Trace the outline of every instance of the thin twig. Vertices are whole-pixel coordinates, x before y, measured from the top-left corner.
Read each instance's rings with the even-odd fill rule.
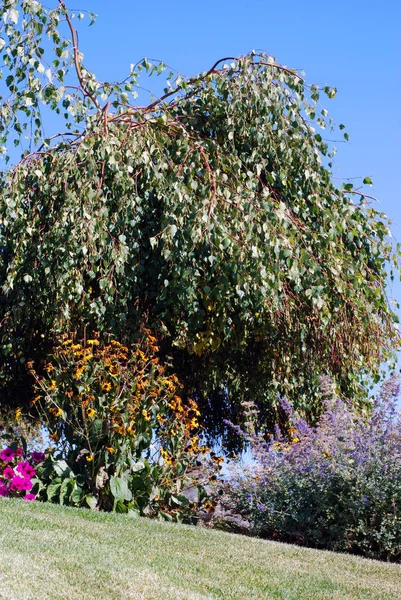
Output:
[[[63,10],[71,33],[73,46],[74,58],[74,62],[77,75],[80,84],[83,92],[86,96],[90,98],[97,108],[100,109],[100,106],[96,97],[92,92],[90,92],[86,86],[84,77],[81,70],[81,66],[79,56],[79,52],[77,34],[76,30],[73,25],[66,6],[63,0],[58,0],[60,5]]]

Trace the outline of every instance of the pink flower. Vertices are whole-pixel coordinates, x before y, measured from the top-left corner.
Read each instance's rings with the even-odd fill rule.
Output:
[[[27,493],[24,498],[24,500],[29,501],[35,501],[36,499],[36,498],[35,494],[29,493]]]
[[[7,479],[11,479],[13,478],[15,474],[13,469],[10,467],[8,466],[4,468],[3,473],[3,477]]]
[[[28,478],[30,478],[34,477],[36,473],[34,468],[27,462],[22,462],[17,465],[16,470],[24,476]]]
[[[23,456],[23,449],[18,447],[16,450],[16,456],[21,457]]]
[[[7,486],[0,482],[0,497],[4,497],[8,496],[8,490]]]
[[[32,489],[33,485],[30,479],[28,478],[23,478],[22,481],[21,486],[21,490],[25,491],[29,491]]]
[[[10,490],[13,491],[18,491],[22,490],[22,487],[24,478],[21,477],[16,475],[13,478],[10,485]]]
[[[33,453],[32,451],[31,459],[34,463],[38,463],[42,462],[45,458],[45,454],[42,452],[38,452],[34,451]]]
[[[21,477],[16,475],[13,478],[10,485],[10,490],[13,491],[29,491],[32,487],[33,485],[30,479],[25,477]]]
[[[5,461],[3,462],[8,462],[12,460],[14,458],[15,454],[14,450],[11,448],[9,447],[5,449],[0,453],[0,460]]]

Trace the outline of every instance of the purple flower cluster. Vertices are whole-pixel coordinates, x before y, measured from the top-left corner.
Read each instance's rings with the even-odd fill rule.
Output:
[[[254,461],[250,467],[234,474],[228,492],[240,513],[252,523],[253,531],[260,536],[336,550],[344,550],[376,558],[401,561],[401,415],[397,414],[396,399],[400,390],[400,379],[394,376],[383,386],[370,411],[355,411],[350,402],[327,395],[323,414],[316,426],[311,426],[285,401],[281,401],[281,407],[288,418],[286,432],[277,430],[267,442],[250,431],[244,435],[252,449]]]
[[[0,497],[22,497],[27,501],[34,501],[37,497],[31,492],[33,485],[32,479],[36,476],[35,468],[31,463],[36,465],[43,461],[45,457],[44,453],[38,452],[33,452],[28,460],[23,460],[24,452],[22,448],[13,444],[3,449],[0,453]]]

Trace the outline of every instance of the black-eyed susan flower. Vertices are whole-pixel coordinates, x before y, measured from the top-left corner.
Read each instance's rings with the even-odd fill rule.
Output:
[[[146,421],[150,421],[151,419],[151,417],[149,413],[146,409],[143,409],[142,412],[142,414]]]

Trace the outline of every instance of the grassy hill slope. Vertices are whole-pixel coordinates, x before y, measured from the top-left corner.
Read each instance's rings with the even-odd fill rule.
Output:
[[[401,567],[346,555],[308,549],[193,527],[156,522],[142,519],[133,520],[125,516],[93,512],[39,503],[35,504],[0,498],[0,600],[127,600],[131,599],[152,600],[262,600],[266,599],[299,600],[398,600],[401,596]]]

